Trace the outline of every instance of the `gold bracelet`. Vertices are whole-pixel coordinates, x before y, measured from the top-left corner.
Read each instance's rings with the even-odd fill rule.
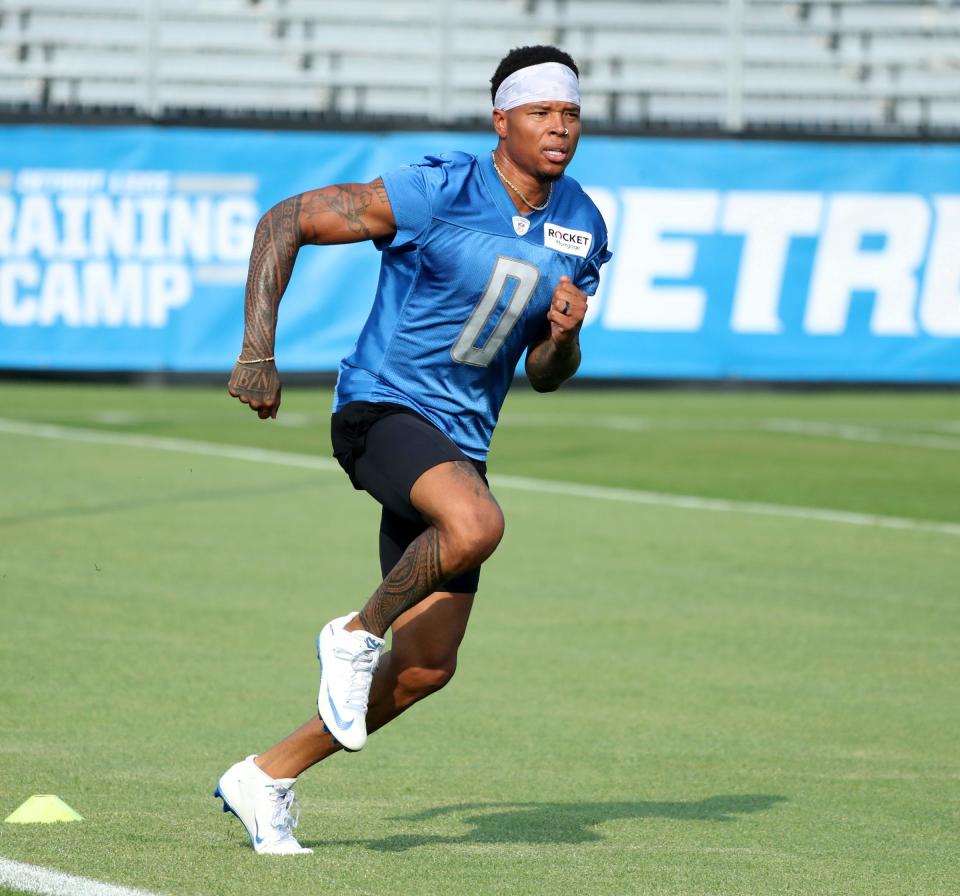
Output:
[[[238,356],[237,363],[242,364],[254,364],[273,361],[275,360],[275,356],[272,356],[264,358],[245,360]]]

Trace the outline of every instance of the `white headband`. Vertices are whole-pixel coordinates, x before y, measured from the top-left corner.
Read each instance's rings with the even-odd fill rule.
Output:
[[[504,79],[497,90],[493,107],[506,111],[528,103],[554,101],[562,101],[580,105],[580,94],[577,76],[568,66],[557,62],[547,62],[522,68]]]

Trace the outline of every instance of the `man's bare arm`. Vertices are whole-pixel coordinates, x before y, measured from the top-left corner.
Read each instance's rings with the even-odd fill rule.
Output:
[[[528,350],[525,365],[526,373],[533,388],[540,393],[554,391],[575,374],[580,364],[581,354],[578,342],[570,343],[559,347],[548,337]]]
[[[347,243],[393,236],[396,231],[395,221],[383,180],[379,178],[368,184],[340,184],[302,194],[302,206],[299,218],[304,243],[323,245]]]
[[[256,411],[261,418],[275,417],[280,404],[280,380],[273,359],[279,304],[290,279],[300,247],[307,244],[327,245],[349,243],[392,236],[396,229],[391,206],[381,178],[369,184],[340,184],[308,192],[283,200],[265,213],[256,228],[247,276],[245,306],[245,328],[240,360],[234,367],[228,385],[229,393]]]
[[[587,296],[564,275],[554,291],[550,309],[547,316],[549,330],[542,340],[529,347],[525,363],[525,371],[533,388],[539,392],[553,391],[577,372],[581,359],[579,334],[587,309]]]

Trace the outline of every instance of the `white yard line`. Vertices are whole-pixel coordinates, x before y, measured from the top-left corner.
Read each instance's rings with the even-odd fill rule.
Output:
[[[868,527],[930,532],[960,537],[960,524],[954,523],[868,514],[820,508],[709,498],[612,487],[596,486],[507,475],[490,476],[492,483],[500,488],[597,500],[660,506],[699,511],[748,514]],[[334,460],[309,455],[165,437],[150,436],[66,427],[0,418],[0,432],[19,436],[96,444],[104,444],[218,457],[235,460],[325,471],[340,469]]]
[[[960,450],[960,438],[899,432],[858,425],[829,423],[791,419],[775,419],[766,421],[765,428],[777,432],[838,439],[850,441],[952,450]]]
[[[587,418],[561,414],[538,414],[506,412],[500,419],[500,428],[595,429],[634,432],[666,432],[771,431],[792,434],[839,438],[852,441],[882,443],[960,450],[960,421],[912,420],[909,430],[899,421],[893,424],[852,424],[789,418],[729,418],[675,417],[667,419],[653,419],[649,417],[614,415]],[[188,423],[213,419],[233,420],[237,417],[233,411],[212,416],[208,411],[180,411],[172,415],[166,412],[118,411],[108,409],[91,413],[89,423],[127,426],[154,422],[171,423]],[[281,413],[271,425],[295,428],[328,425],[329,412],[295,412],[287,410]]]
[[[339,465],[332,459],[300,454],[167,437],[160,437],[68,427],[49,424],[36,424],[22,421],[0,418],[0,431],[13,435],[98,444],[105,444],[198,455],[204,455],[252,462],[329,471],[340,470]]]
[[[611,416],[591,418],[506,413],[501,420],[506,427],[530,428],[569,428],[614,430],[640,432],[685,431],[695,432],[706,431],[764,431],[858,442],[951,450],[960,450],[960,423],[914,421],[915,426],[922,426],[945,433],[941,435],[899,428],[828,422],[789,418],[735,418],[722,420],[690,418],[673,418],[665,420],[653,420],[648,418]]]
[[[500,425],[506,427],[529,428],[562,428],[603,429],[633,431],[646,431],[652,429],[674,428],[662,423],[655,423],[647,418],[640,417],[610,416],[585,418],[563,415],[506,413],[500,419]]]
[[[569,483],[512,476],[492,476],[490,481],[501,487],[611,501],[661,506],[702,511],[749,514],[817,521],[859,526],[934,532],[960,537],[960,524],[925,520],[876,515],[820,508],[718,499]]]
[[[0,885],[25,893],[49,894],[49,896],[157,896],[149,891],[124,887],[50,870],[42,867],[0,858]]]

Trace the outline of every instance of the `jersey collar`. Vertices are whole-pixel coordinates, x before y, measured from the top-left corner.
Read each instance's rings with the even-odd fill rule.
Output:
[[[513,224],[513,217],[522,215],[513,202],[510,193],[497,174],[493,166],[492,156],[489,152],[478,157],[482,177],[493,201],[504,219],[507,229],[516,236]],[[557,200],[558,192],[562,178],[555,182],[550,205],[543,211],[531,211],[526,217],[529,222],[528,234],[539,226],[551,212]]]

